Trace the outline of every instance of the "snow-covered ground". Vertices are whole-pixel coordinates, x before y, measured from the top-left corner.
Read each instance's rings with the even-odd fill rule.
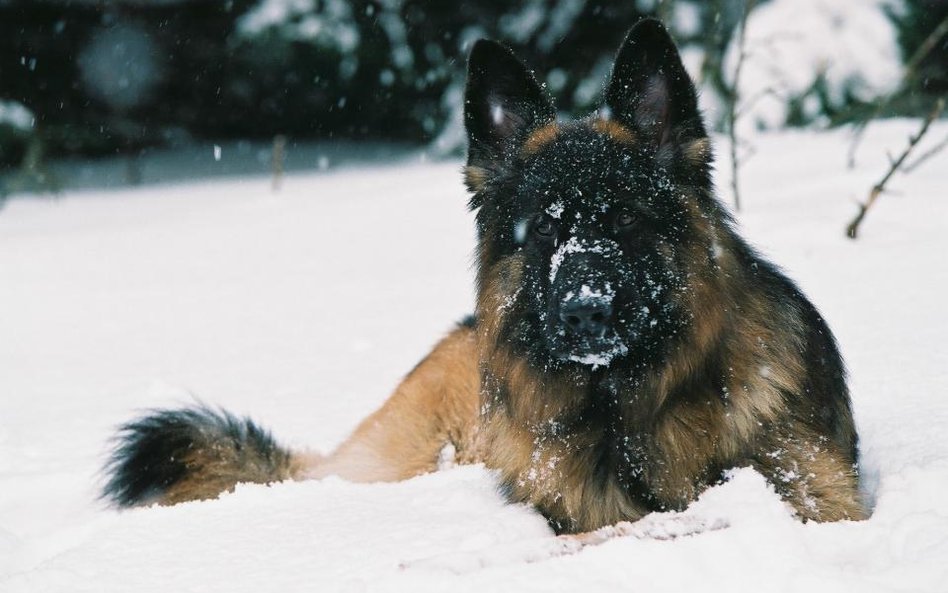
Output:
[[[855,172],[845,169],[847,133],[779,133],[753,139],[757,154],[743,169],[744,212],[738,217],[748,237],[796,278],[829,319],[848,362],[856,417],[861,434],[865,483],[876,510],[866,522],[804,525],[795,521],[759,476],[745,469],[680,515],[652,516],[638,533],[569,555],[549,558],[551,536],[541,518],[526,508],[505,506],[483,467],[456,468],[397,484],[354,485],[339,480],[242,487],[222,500],[116,512],[96,500],[101,465],[114,427],[143,409],[202,400],[258,419],[289,445],[328,450],[374,407],[451,324],[471,309],[473,232],[457,163],[417,163],[287,175],[282,193],[274,194],[266,177],[155,185],[137,189],[71,190],[56,198],[14,197],[0,215],[0,592],[331,591],[948,591],[948,315],[946,309],[948,234],[948,153],[943,153],[909,176],[898,175],[865,222],[858,242],[843,238],[844,225],[886,167],[885,152],[900,149],[915,122],[889,122],[870,126]],[[683,525],[705,525],[716,529],[668,540]],[[929,133],[932,144],[948,131],[942,122]]]

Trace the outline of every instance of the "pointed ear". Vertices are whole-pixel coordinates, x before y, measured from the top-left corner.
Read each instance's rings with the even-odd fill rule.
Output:
[[[508,48],[496,42],[482,39],[476,42],[471,51],[468,64],[468,75],[465,96],[465,123],[468,139],[468,168],[483,168],[487,174],[498,169],[533,130],[555,120],[555,110],[551,101],[533,76]]]
[[[707,137],[698,109],[695,88],[684,67],[674,42],[663,25],[656,19],[643,19],[630,30],[618,53],[605,95],[605,105],[610,117],[637,131],[638,135],[647,139],[658,152],[689,140]]]

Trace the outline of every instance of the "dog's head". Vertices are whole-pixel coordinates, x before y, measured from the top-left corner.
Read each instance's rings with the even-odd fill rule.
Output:
[[[541,86],[509,49],[493,41],[478,40],[470,54],[465,103],[465,122],[469,143],[466,178],[477,213],[479,240],[479,317],[498,340],[531,353],[535,360],[549,364],[577,363],[601,367],[634,351],[643,351],[679,330],[687,315],[676,309],[676,296],[687,288],[687,274],[678,255],[681,244],[689,240],[695,208],[689,201],[709,195],[710,149],[698,110],[695,89],[665,28],[656,20],[644,20],[631,29],[618,54],[600,109],[583,121],[557,122],[555,108]]]

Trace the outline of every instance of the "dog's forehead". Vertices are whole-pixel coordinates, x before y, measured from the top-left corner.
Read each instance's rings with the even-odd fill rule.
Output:
[[[645,195],[650,173],[649,159],[636,144],[631,133],[617,127],[603,131],[586,124],[574,124],[540,129],[528,139],[524,149],[523,174],[520,184],[520,191],[534,198],[535,206],[577,210],[602,209],[618,201],[626,201]]]

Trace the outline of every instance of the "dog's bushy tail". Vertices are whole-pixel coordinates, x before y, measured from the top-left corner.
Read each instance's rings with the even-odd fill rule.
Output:
[[[127,507],[156,503],[166,505],[187,501],[215,498],[224,492],[232,491],[237,483],[271,483],[293,478],[302,469],[302,458],[276,443],[269,433],[247,418],[239,418],[227,412],[200,406],[173,410],[156,410],[121,427],[110,459],[105,468],[107,481],[101,496],[118,506]]]

